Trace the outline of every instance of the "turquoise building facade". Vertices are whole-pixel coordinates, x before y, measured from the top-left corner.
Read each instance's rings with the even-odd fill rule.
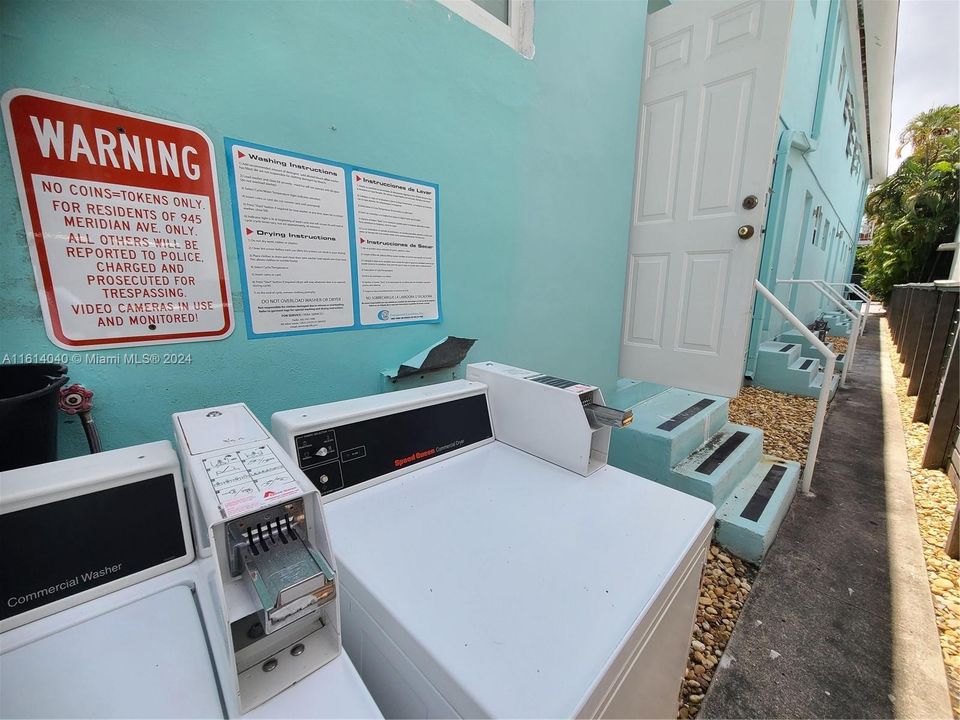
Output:
[[[779,121],[780,135],[770,193],[765,238],[758,278],[805,324],[811,324],[821,312],[838,310],[810,286],[776,283],[788,279],[824,279],[828,282],[848,282],[852,271],[865,198],[871,175],[871,162],[881,161],[869,148],[867,133],[868,119],[859,58],[861,49],[853,44],[859,36],[859,20],[843,0],[806,0],[795,3]],[[746,368],[749,376],[756,367],[758,344],[790,328],[789,324],[760,297],[755,304]]]
[[[163,352],[186,353],[191,362],[175,365],[98,364],[118,351],[67,353],[71,379],[95,391],[95,414],[106,449],[172,437],[170,414],[178,411],[243,400],[266,422],[274,411],[379,392],[381,369],[391,368],[448,334],[479,339],[468,360],[490,359],[582,379],[609,388],[616,383],[627,236],[647,2],[537,2],[532,60],[432,0],[409,2],[209,2],[4,2],[0,8],[2,89],[29,88],[197,126],[210,137],[215,148],[236,328],[226,340],[162,346]],[[439,183],[442,324],[247,340],[223,145],[225,136]],[[0,358],[8,362],[62,354],[44,332],[7,144],[0,142]],[[87,452],[79,423],[66,419],[60,434],[61,457]]]
[[[436,0],[230,3],[213,0],[79,2],[11,0],[0,5],[0,90],[27,88],[196,126],[209,136],[215,148],[224,234],[236,324],[225,340],[162,346],[189,359],[187,363],[148,366],[111,362],[118,351],[65,352],[71,379],[95,390],[95,415],[107,449],[171,437],[170,413],[243,400],[264,420],[279,410],[380,392],[382,373],[449,334],[479,339],[467,360],[489,359],[591,382],[617,400],[626,257],[631,215],[647,14],[668,7],[666,0],[615,2],[537,0],[526,5],[534,20],[531,45],[520,52]],[[223,140],[228,137],[439,184],[441,323],[252,340],[244,332],[244,306]],[[866,188],[887,148],[876,149],[884,128],[874,127],[872,152],[859,43],[861,20],[853,0],[795,0],[779,121],[780,142],[772,172],[759,277],[807,324],[828,307],[812,290],[775,284],[785,278],[849,279]],[[46,337],[7,144],[0,142],[0,362],[31,362],[65,354]],[[745,372],[755,369],[758,346],[788,326],[761,301],[755,304]],[[59,445],[63,457],[87,452],[78,422],[64,418]],[[630,385],[630,402],[664,390],[640,378]]]

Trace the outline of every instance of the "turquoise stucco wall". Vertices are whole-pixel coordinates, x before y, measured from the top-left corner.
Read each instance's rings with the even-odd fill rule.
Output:
[[[646,2],[589,2],[537,3],[534,35],[536,58],[528,60],[431,0],[409,2],[4,2],[0,11],[2,88],[27,87],[196,125],[210,135],[216,149],[237,329],[227,340],[163,347],[191,354],[192,364],[180,366],[110,366],[71,362],[71,377],[96,390],[96,416],[107,448],[169,437],[171,412],[243,400],[265,421],[276,410],[378,392],[379,373],[447,334],[480,338],[469,359],[491,358],[612,387],[616,377]],[[222,140],[225,135],[436,182],[440,185],[443,324],[249,341],[245,335]],[[45,337],[6,144],[0,152],[0,354],[60,352]],[[86,452],[80,427],[61,427],[61,455]]]
[[[786,185],[778,202],[781,217],[776,221],[768,217],[768,227],[775,229],[764,239],[771,249],[768,263],[761,270],[761,278],[768,282],[773,278],[820,278],[840,282],[849,280],[862,211],[863,194],[866,183],[866,149],[865,128],[858,126],[860,141],[864,148],[864,168],[851,173],[851,159],[845,154],[848,127],[843,118],[843,102],[854,72],[860,73],[854,62],[854,48],[850,47],[845,3],[834,0],[798,0],[795,4],[780,117],[781,133],[799,129],[815,140],[816,150],[791,149],[786,161]],[[779,285],[774,292],[805,323],[811,323],[821,310],[835,310],[814,289],[803,286]],[[756,316],[762,325],[759,341],[768,339],[787,327],[786,321],[762,303]],[[819,69],[826,63],[820,126],[816,127],[815,118],[821,79]],[[840,58],[845,48],[847,59],[846,77],[841,87],[839,81]],[[817,206],[823,210],[819,219],[811,217]],[[858,104],[863,101],[854,89]]]

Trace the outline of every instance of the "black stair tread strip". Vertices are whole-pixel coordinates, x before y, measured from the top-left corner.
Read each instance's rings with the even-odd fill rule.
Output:
[[[732,453],[737,448],[749,437],[748,433],[741,431],[736,431],[729,437],[707,458],[696,468],[697,472],[707,475],[712,474]]]
[[[794,344],[787,344],[780,348],[779,352],[785,352],[791,349],[796,345]]]
[[[806,370],[809,368],[813,361],[812,359],[806,359],[801,366],[800,370]]]
[[[754,522],[758,521],[787,470],[786,466],[775,464],[768,471],[755,492],[741,513],[741,517]]]
[[[669,431],[674,429],[714,403],[713,399],[704,398],[678,413],[658,426],[658,429]]]
[[[838,361],[842,361],[844,357],[845,353],[841,353],[836,356],[836,360]]]

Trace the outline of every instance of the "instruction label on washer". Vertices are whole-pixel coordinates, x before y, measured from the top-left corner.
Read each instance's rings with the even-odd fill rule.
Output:
[[[299,493],[301,488],[269,446],[263,445],[243,450],[226,452],[203,460],[205,470],[225,515],[229,518],[255,511],[273,504],[279,499]]]

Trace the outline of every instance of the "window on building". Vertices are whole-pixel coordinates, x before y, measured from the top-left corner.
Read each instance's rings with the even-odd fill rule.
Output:
[[[850,173],[857,173],[862,165],[862,145],[859,140],[858,128],[857,124],[855,104],[853,93],[847,88],[844,101],[843,116],[844,121],[847,128],[847,134],[845,150],[846,157],[850,158]]]
[[[534,53],[533,38],[534,4],[532,0],[438,0],[441,4],[478,28],[487,32],[515,50],[525,58],[532,58]]]
[[[828,219],[827,221],[825,221],[824,229],[822,234],[821,249],[826,249],[828,240],[830,236],[831,223]]]
[[[846,79],[847,63],[845,50],[841,54],[840,63],[838,69],[838,73],[837,90],[838,94],[842,94]]]
[[[492,15],[503,23],[509,25],[509,0],[471,0],[477,5]]]

